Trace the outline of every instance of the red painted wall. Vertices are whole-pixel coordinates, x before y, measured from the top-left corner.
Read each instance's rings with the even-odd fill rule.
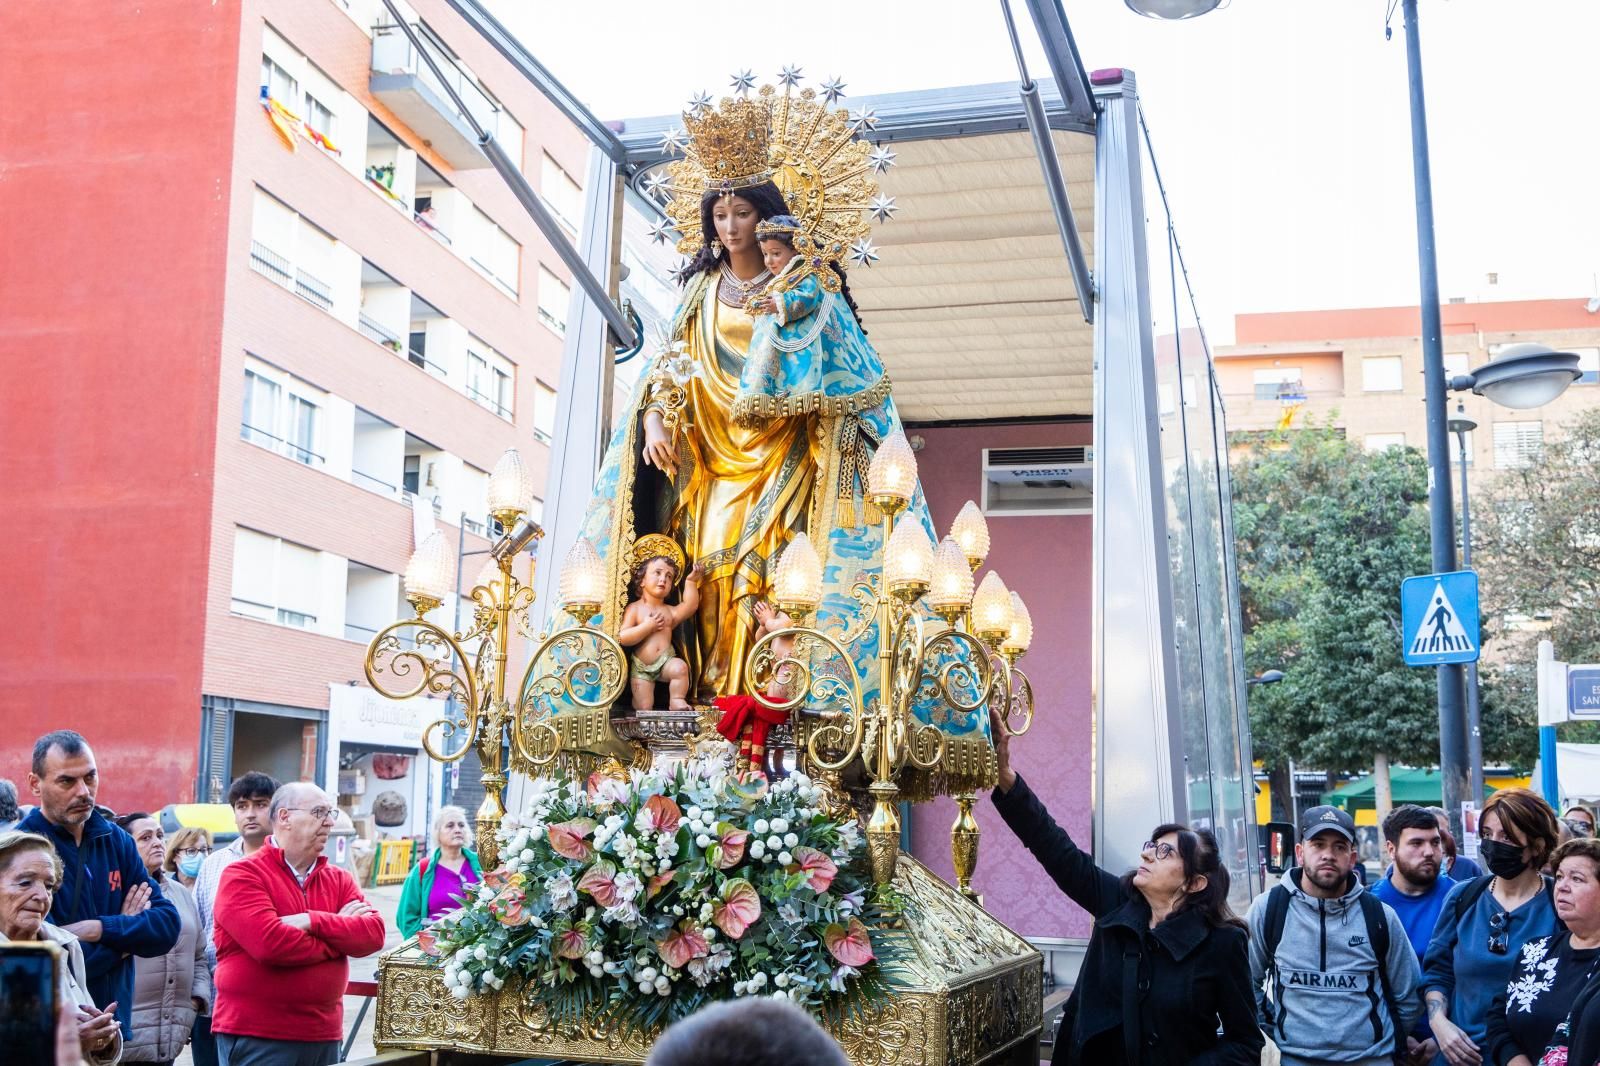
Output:
[[[10,742],[0,753],[0,776],[12,777],[23,793],[31,740],[46,728],[79,728],[101,752],[102,801],[123,810],[190,798],[195,771],[224,272],[239,33],[237,4],[136,3],[99,0],[0,4],[0,100],[0,202],[5,204],[5,238],[0,243],[0,307],[5,308],[0,376],[0,451],[7,459],[5,529],[0,535],[0,589],[6,601],[6,652],[0,659],[0,717]]]
[[[1032,649],[1018,664],[1029,676],[1036,694],[1036,718],[1030,732],[1013,742],[1013,763],[1064,828],[1087,850],[1091,844],[1092,756],[1092,516],[989,517],[992,547],[985,569],[992,568],[1026,601],[1035,627]],[[1041,937],[1088,936],[1088,915],[1068,900],[1004,824],[984,793],[975,806],[982,834],[974,887],[984,896],[985,907],[1018,933]],[[1051,423],[950,428],[910,428],[927,442],[918,457],[920,480],[941,536],[967,499],[980,499],[983,448],[1092,445],[1094,428],[1088,423]],[[953,884],[949,831],[957,811],[953,801],[945,798],[912,809],[913,854]]]

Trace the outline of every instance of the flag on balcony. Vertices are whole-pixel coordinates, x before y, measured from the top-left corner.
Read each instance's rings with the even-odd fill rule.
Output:
[[[297,126],[303,127],[303,121],[286,108],[282,103],[271,97],[268,86],[262,85],[260,92],[260,101],[269,120],[287,148],[292,152],[297,150],[296,131]]]
[[[336,155],[342,154],[327,135],[317,130],[308,123],[302,123],[302,131],[306,137],[326,150]]]
[[[1275,427],[1276,431],[1282,432],[1290,429],[1294,416],[1304,407],[1304,402],[1289,404],[1284,407]]]

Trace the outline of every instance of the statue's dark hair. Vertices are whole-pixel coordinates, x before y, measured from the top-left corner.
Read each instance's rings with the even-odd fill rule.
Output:
[[[634,567],[629,580],[628,591],[630,599],[637,599],[641,597],[640,582],[650,564],[657,560],[666,561],[672,569],[674,586],[682,576],[681,569],[675,559],[665,554],[657,554],[642,560]]]
[[[712,214],[715,204],[728,194],[716,188],[703,193],[701,204],[702,248],[680,276],[680,284],[685,285],[693,278],[707,271],[718,269],[722,259],[712,251],[712,243],[718,238]],[[770,181],[734,191],[731,195],[746,200],[754,207],[760,220],[790,213],[782,194],[776,185]]]
[[[833,1038],[804,1011],[791,1003],[765,998],[749,998],[720,1003],[702,1009],[670,1026],[653,1045],[645,1066],[847,1066],[847,1059]]]

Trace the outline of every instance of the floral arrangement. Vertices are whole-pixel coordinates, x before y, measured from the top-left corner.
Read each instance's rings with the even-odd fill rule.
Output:
[[[610,1022],[647,1029],[683,1016],[714,1000],[756,995],[787,999],[821,1014],[879,999],[892,983],[882,964],[894,945],[868,931],[904,902],[879,894],[862,865],[863,839],[855,821],[829,818],[819,788],[801,772],[770,783],[761,774],[735,776],[726,756],[687,761],[667,771],[631,771],[626,779],[595,773],[586,780],[540,778],[521,817],[506,817],[498,834],[503,865],[487,874],[463,907],[419,934],[421,948],[438,959],[447,986],[457,999],[501,988],[515,975],[559,1022],[596,1012]]]

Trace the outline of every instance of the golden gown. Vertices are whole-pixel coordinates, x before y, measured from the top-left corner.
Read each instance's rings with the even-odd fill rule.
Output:
[[[754,603],[768,596],[778,559],[791,531],[804,530],[820,464],[814,414],[772,419],[751,429],[737,425],[730,414],[755,323],[745,310],[720,302],[717,284],[710,284],[686,338],[687,350],[699,372],[689,381],[680,456],[686,459],[687,478],[672,514],[671,529],[691,560],[706,566],[693,646],[688,647],[695,692],[703,698],[743,691],[744,662],[755,636]]]

